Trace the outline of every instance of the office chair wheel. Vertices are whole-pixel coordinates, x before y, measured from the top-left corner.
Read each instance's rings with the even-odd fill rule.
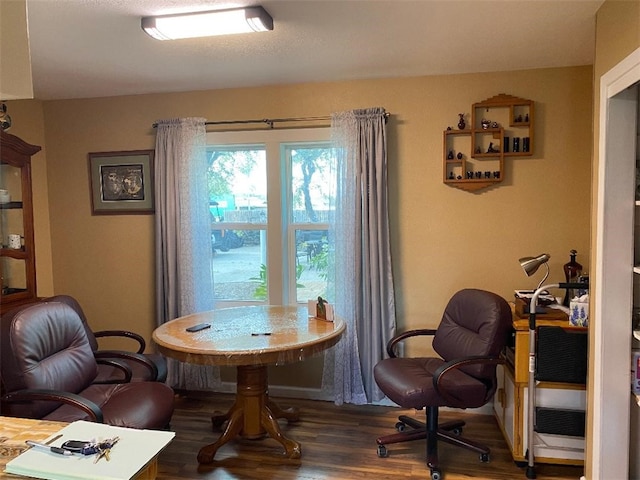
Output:
[[[490,455],[486,453],[481,453],[479,457],[481,462],[484,463],[488,463],[490,459]]]
[[[462,427],[459,427],[454,429],[453,428],[452,433],[455,435],[461,435],[463,431]]]
[[[395,425],[395,427],[398,432],[401,432],[405,431],[406,427],[405,423],[401,422],[397,422]]]
[[[441,480],[442,478],[442,474],[439,470],[433,469],[431,471],[431,480]]]
[[[378,457],[383,458],[384,458],[388,457],[388,453],[387,449],[385,445],[378,445],[377,449],[377,453]]]

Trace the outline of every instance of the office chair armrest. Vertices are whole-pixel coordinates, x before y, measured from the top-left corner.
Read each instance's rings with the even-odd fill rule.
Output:
[[[85,398],[73,393],[55,390],[37,389],[26,389],[8,393],[2,397],[2,402],[29,402],[37,400],[48,401],[54,401],[66,404],[78,408],[86,413],[94,423],[103,423],[104,419],[102,411],[97,404]]]
[[[417,329],[413,330],[410,330],[397,335],[388,342],[387,347],[387,352],[390,358],[396,358],[395,346],[400,342],[414,336],[435,335],[436,331],[435,329]]]
[[[122,337],[129,338],[136,341],[139,345],[139,349],[135,353],[142,354],[146,348],[146,342],[142,336],[136,333],[128,331],[122,330],[106,330],[102,331],[94,332],[94,336],[97,338],[104,337]]]
[[[448,401],[452,403],[451,407],[460,402],[460,400],[448,395],[446,391],[440,388],[441,381],[446,374],[450,372],[458,369],[464,366],[481,364],[492,365],[504,364],[505,360],[501,357],[473,356],[469,356],[447,362],[439,367],[434,373],[433,378],[433,384],[436,392]]]
[[[125,363],[115,359],[109,358],[96,358],[96,362],[99,364],[111,366],[123,372],[123,378],[119,380],[117,379],[112,380],[94,381],[93,384],[105,384],[126,383],[130,383],[133,375],[132,369]]]
[[[141,364],[149,370],[149,379],[152,381],[156,381],[158,377],[158,370],[156,365],[150,360],[142,354],[118,350],[99,350],[93,353],[96,359],[123,359]]]

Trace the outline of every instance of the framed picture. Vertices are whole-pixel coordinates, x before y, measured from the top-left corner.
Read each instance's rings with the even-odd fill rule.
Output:
[[[117,214],[154,214],[153,187],[153,150],[137,150],[131,151],[88,153],[92,207],[92,215]]]

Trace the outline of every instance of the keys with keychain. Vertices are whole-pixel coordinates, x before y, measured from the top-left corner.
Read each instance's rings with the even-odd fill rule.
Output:
[[[100,458],[104,457],[109,461],[109,453],[112,447],[119,441],[119,437],[115,437],[110,439],[106,439],[98,442],[94,441],[85,441],[69,440],[64,442],[61,446],[62,449],[75,453],[78,453],[84,455],[97,455],[95,462],[97,462]]]

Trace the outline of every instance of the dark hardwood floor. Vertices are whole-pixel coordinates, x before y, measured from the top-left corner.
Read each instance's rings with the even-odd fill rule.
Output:
[[[290,424],[282,423],[283,433],[302,444],[302,458],[298,460],[284,459],[282,446],[273,439],[251,440],[235,439],[218,450],[214,464],[199,467],[195,456],[201,447],[215,441],[221,432],[212,430],[210,416],[214,410],[225,411],[232,405],[233,396],[225,394],[187,395],[178,395],[171,427],[176,433],[175,440],[160,454],[157,480],[203,479],[210,480],[244,479],[299,480],[401,479],[424,480],[431,478],[424,460],[426,444],[422,441],[390,445],[388,458],[379,458],[376,453],[376,437],[388,433],[393,433],[398,414],[414,415],[414,410],[407,411],[392,407],[343,405],[337,406],[330,402],[290,399],[274,399],[281,407],[296,406],[300,408],[300,422]],[[490,463],[480,463],[478,454],[442,443],[438,446],[444,480],[476,479],[499,480],[526,479],[524,471],[513,462],[493,416],[442,412],[441,420],[464,417],[467,421],[463,434],[488,445],[491,449]],[[582,468],[556,465],[536,465],[537,480],[577,480],[582,474]],[[423,420],[423,412],[415,412],[416,417]]]

